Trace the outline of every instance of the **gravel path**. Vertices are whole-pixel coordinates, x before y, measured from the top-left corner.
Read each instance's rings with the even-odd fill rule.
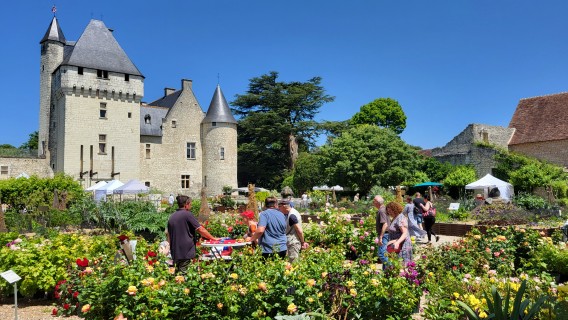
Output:
[[[18,320],[31,320],[54,319],[68,319],[73,320],[81,318],[75,316],[69,317],[55,317],[51,315],[53,308],[53,302],[46,300],[28,300],[20,301],[20,298],[18,301]],[[4,320],[13,319],[15,318],[14,306],[14,302],[1,301],[0,306],[0,319]]]

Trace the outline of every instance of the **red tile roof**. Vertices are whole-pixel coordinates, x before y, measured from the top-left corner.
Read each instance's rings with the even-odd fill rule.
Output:
[[[568,139],[568,92],[522,99],[521,99],[513,116],[508,128],[515,128],[515,132],[509,144],[512,145],[528,143]]]

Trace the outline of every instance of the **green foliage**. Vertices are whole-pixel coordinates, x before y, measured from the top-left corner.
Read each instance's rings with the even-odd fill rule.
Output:
[[[320,154],[316,152],[314,153],[303,152],[299,154],[294,170],[293,179],[293,187],[296,192],[297,190],[299,195],[302,192],[311,190],[311,187],[318,186],[324,184],[325,178],[322,166],[322,158]]]
[[[550,208],[550,204],[543,198],[539,196],[526,193],[519,193],[514,199],[514,203],[518,206],[527,209],[527,210],[546,209]]]
[[[564,198],[568,198],[568,181],[564,180],[555,180],[550,183],[551,188],[555,198],[559,199]]]
[[[558,187],[560,185],[553,182],[556,181],[566,181],[567,176],[562,167],[541,161],[535,158],[530,157],[510,152],[501,152],[495,155],[495,159],[497,162],[497,171],[503,174],[502,179],[510,181],[515,187],[517,191],[531,191],[536,187],[545,187],[553,184]]]
[[[461,207],[457,210],[455,210],[449,211],[449,217],[452,219],[460,221],[467,220],[469,217],[469,211],[465,209],[466,208],[459,206]]]
[[[477,179],[475,171],[472,167],[466,166],[456,166],[452,171],[448,173],[448,174],[444,180],[444,185],[450,187],[463,187],[468,184],[475,181]]]
[[[528,299],[522,300],[526,289],[526,281],[523,281],[515,296],[514,301],[512,304],[512,311],[509,311],[509,307],[511,294],[511,289],[507,287],[507,292],[505,298],[503,299],[494,285],[491,289],[491,295],[485,294],[490,314],[497,320],[528,320],[536,317],[545,300],[544,296],[533,302],[531,308],[527,309],[530,303]],[[465,311],[469,319],[479,320],[483,319],[467,305],[459,300],[458,305]]]
[[[374,125],[391,130],[397,134],[401,134],[406,127],[406,116],[397,100],[390,98],[379,98],[361,107],[359,112],[358,112],[351,118],[350,123],[353,126],[364,124]]]
[[[0,198],[2,202],[14,208],[20,209],[27,208],[28,211],[32,211],[41,206],[46,206],[50,207],[53,203],[55,191],[67,193],[66,199],[70,204],[84,197],[84,192],[80,184],[71,177],[63,174],[58,174],[51,178],[40,178],[36,176],[32,176],[28,179],[22,178],[17,179],[13,178],[0,181]]]
[[[294,165],[291,150],[304,151],[313,145],[319,128],[313,119],[323,104],[335,100],[332,96],[327,95],[321,85],[321,77],[315,77],[305,82],[294,81],[290,82],[278,81],[278,72],[271,72],[264,75],[250,79],[249,87],[246,93],[242,95],[237,95],[235,100],[231,103],[234,113],[239,116],[238,155],[238,178],[240,186],[252,181],[259,186],[272,189],[279,187],[284,171],[292,169]]]
[[[24,144],[23,143],[20,147],[20,149],[33,150],[38,150],[38,130],[30,134],[29,134],[28,142],[27,140]]]
[[[257,202],[264,204],[265,200],[272,194],[268,191],[262,191],[258,192],[255,192],[255,198]]]
[[[345,132],[339,137],[333,140],[331,144],[322,147],[321,152],[323,159],[323,166],[328,182],[350,188],[354,190],[360,190],[363,194],[367,194],[372,186],[376,184],[383,186],[397,185],[413,176],[413,172],[417,171],[422,161],[415,149],[404,142],[394,132],[371,125],[360,125]]]
[[[376,195],[380,195],[383,197],[385,206],[388,203],[396,200],[396,197],[394,193],[390,190],[381,186],[377,185],[376,185],[371,188],[371,189],[368,194],[369,199],[373,199]]]

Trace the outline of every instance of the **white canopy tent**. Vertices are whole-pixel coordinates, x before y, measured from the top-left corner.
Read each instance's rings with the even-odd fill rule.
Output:
[[[486,199],[489,191],[493,188],[498,188],[500,193],[500,197],[507,201],[511,201],[514,194],[513,185],[505,181],[499,179],[489,174],[480,179],[476,181],[465,186],[466,189],[484,190],[484,195]]]
[[[129,181],[125,184],[114,189],[112,193],[119,194],[133,194],[148,193],[149,191],[149,187],[148,187],[141,182],[137,180],[134,179]]]
[[[107,184],[107,182],[105,181],[100,181],[94,185],[89,187],[86,189],[84,190],[89,191],[94,191],[103,186]]]
[[[113,194],[114,190],[119,187],[125,184],[118,180],[113,180],[95,190],[95,201],[98,202],[102,200],[106,200],[106,196],[109,195]]]

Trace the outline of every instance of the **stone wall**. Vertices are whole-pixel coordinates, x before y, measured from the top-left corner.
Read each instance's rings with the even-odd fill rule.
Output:
[[[510,151],[515,152],[550,162],[561,166],[568,167],[568,138],[563,140],[558,140],[521,144],[513,145],[508,146]]]
[[[203,154],[204,179],[207,189],[207,195],[210,196],[222,194],[222,190],[224,186],[238,187],[237,176],[237,128],[236,124],[217,122],[215,127],[210,123],[206,123],[202,124],[202,131],[205,148]],[[221,147],[225,152],[221,156]]]
[[[14,178],[23,173],[24,173],[30,176],[35,175],[39,177],[44,178],[53,177],[53,172],[49,166],[48,160],[44,159],[35,158],[10,158],[0,157],[0,180]],[[7,168],[7,173],[4,172]]]
[[[509,141],[515,129],[497,126],[491,126],[480,124],[470,124],[459,134],[443,147],[432,149],[432,156],[442,162],[448,162],[454,165],[473,165],[478,176],[481,177],[488,173],[491,173],[496,164],[493,157],[497,152],[492,148],[484,147],[483,144],[494,146],[506,149]]]

